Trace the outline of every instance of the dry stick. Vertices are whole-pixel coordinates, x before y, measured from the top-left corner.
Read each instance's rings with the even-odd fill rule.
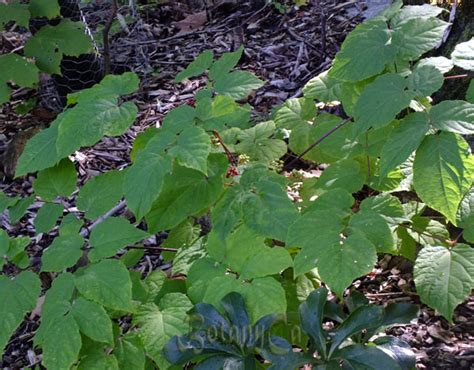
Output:
[[[466,78],[469,77],[469,74],[459,74],[461,75],[456,75],[448,76],[444,77],[445,80],[452,79]]]
[[[117,0],[112,0],[111,14],[104,27],[103,32],[103,42],[104,48],[103,46],[104,66],[104,75],[110,74],[111,67],[110,48],[110,44],[109,35],[112,24],[117,15],[118,7]]]
[[[121,200],[119,204],[118,204],[102,216],[101,216],[88,227],[81,230],[80,234],[83,238],[89,235],[92,229],[93,229],[98,225],[103,222],[108,218],[119,212],[124,209],[126,205],[125,200]]]
[[[324,140],[336,131],[342,127],[346,124],[351,121],[352,118],[349,117],[334,127],[317,140],[312,144],[309,147],[287,164],[285,165],[283,170],[284,170],[292,166],[292,165],[303,157],[310,151]]]

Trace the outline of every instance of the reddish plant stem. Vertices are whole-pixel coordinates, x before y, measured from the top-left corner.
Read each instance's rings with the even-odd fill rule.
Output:
[[[213,134],[219,142],[223,148],[226,155],[231,165],[236,166],[238,164],[232,153],[230,151],[225,144],[217,130],[212,130]]]
[[[327,132],[317,140],[313,143],[299,155],[296,157],[294,159],[284,166],[283,170],[290,168],[293,164],[299,160],[310,151],[323,141],[328,137],[346,124],[351,121],[352,118],[347,118]]]
[[[461,75],[456,75],[448,76],[444,77],[445,80],[452,79],[456,79],[465,78],[469,77],[469,74],[459,74]]]

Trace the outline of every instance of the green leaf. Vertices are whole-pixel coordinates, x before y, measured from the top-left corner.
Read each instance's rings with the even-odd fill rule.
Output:
[[[40,0],[31,0],[29,4],[29,9],[31,16],[36,17],[45,17],[49,19],[52,19],[60,16],[60,7],[57,0],[46,0],[48,1]]]
[[[372,127],[376,128],[385,126],[392,122],[400,111],[408,106],[412,98],[411,92],[406,91],[407,83],[403,77],[397,74],[383,74],[365,88],[355,106],[354,111],[355,124],[354,125],[354,133],[356,136]]]
[[[211,149],[211,141],[209,136],[202,128],[196,127],[192,127],[183,131],[177,138],[177,145],[170,150],[170,154],[176,157],[180,165],[186,167],[197,170],[207,175],[207,162]]]
[[[468,144],[461,138],[452,133],[442,132],[437,135],[430,135],[425,138],[416,153],[415,160],[413,165],[414,177],[414,186],[417,193],[424,203],[443,214],[450,221],[455,223],[457,209],[463,197],[471,186],[474,174],[474,167],[469,151]]]
[[[145,355],[142,343],[137,334],[128,332],[123,338],[119,338],[118,342],[114,350],[114,354],[117,359],[121,370],[127,370],[132,369],[141,370],[145,369]]]
[[[219,59],[214,62],[210,68],[209,73],[209,79],[216,81],[222,76],[228,73],[232,69],[236,66],[242,55],[244,49],[242,44],[236,51],[232,52],[224,53]]]
[[[354,279],[370,272],[377,261],[377,257],[376,248],[369,240],[357,233],[349,236],[342,243],[333,244],[329,247],[322,249],[318,263],[318,271],[323,281],[340,297],[343,295],[344,289],[348,287]]]
[[[434,18],[441,14],[445,9],[435,6],[429,4],[425,4],[420,6],[405,6],[396,13],[391,20],[392,27],[397,26],[411,19],[418,18],[426,19],[429,18]]]
[[[360,211],[372,211],[377,213],[385,219],[390,224],[396,224],[410,220],[406,216],[402,204],[398,198],[390,194],[384,193],[378,195],[369,197],[363,200],[360,204]]]
[[[304,123],[308,121],[312,121],[316,115],[316,108],[313,100],[309,98],[290,98],[283,103],[281,107],[277,110],[274,116],[274,120],[278,128],[292,129],[299,124]]]
[[[388,138],[382,149],[381,155],[380,172],[380,177],[385,177],[394,169],[406,161],[413,152],[418,148],[429,129],[428,122],[428,117],[426,113],[414,112],[404,117],[391,133]],[[399,144],[403,142],[403,146]]]
[[[0,213],[3,213],[4,211],[12,206],[14,206],[19,200],[18,196],[12,197],[7,196],[3,191],[0,191]]]
[[[244,265],[241,271],[240,277],[245,280],[277,274],[289,267],[293,267],[293,261],[287,249],[276,247],[271,248],[267,247],[265,249],[257,253],[249,259]]]
[[[59,272],[74,265],[83,254],[82,249],[84,242],[83,236],[71,234],[73,235],[60,236],[55,238],[52,243],[44,252],[42,258],[42,271],[55,272]]]
[[[410,345],[402,340],[398,338],[386,335],[388,336],[379,337],[372,342],[377,345],[377,348],[383,351],[387,354],[398,363],[399,367],[403,370],[407,370],[412,369],[416,367],[416,355],[411,349]],[[415,317],[418,315],[416,313]]]
[[[357,26],[353,31],[349,33],[341,47],[340,51],[335,58],[328,76],[339,80],[352,81],[360,81],[378,74],[382,72],[388,64],[392,63],[395,59],[395,48],[389,43],[390,37],[390,32],[385,21],[381,19],[374,19],[365,22]]]
[[[467,101],[472,104],[474,104],[474,80],[471,80],[470,84],[469,85],[468,89],[466,93],[466,101]]]
[[[284,289],[278,281],[271,277],[264,277],[252,280],[252,282],[242,285],[240,292],[244,298],[253,323],[257,322],[262,317],[273,314],[285,314],[287,309],[287,303]]]
[[[328,70],[321,73],[317,76],[309,80],[303,88],[302,91],[306,98],[316,99],[322,102],[326,103],[339,100],[338,95],[340,88],[340,81],[330,77],[328,74],[330,70]]]
[[[0,104],[7,102],[9,100],[11,88],[5,84],[11,81],[21,87],[33,87],[39,82],[39,70],[34,64],[28,61],[17,54],[11,53],[0,56],[0,69],[2,72],[0,76]],[[5,7],[5,5],[0,3],[0,14],[2,14],[2,5]],[[0,23],[1,25],[1,18]]]
[[[193,62],[188,65],[186,69],[177,74],[175,78],[175,82],[180,82],[187,78],[198,76],[205,72],[206,70],[210,68],[213,61],[213,54],[212,50],[206,50],[199,54]]]
[[[76,188],[77,176],[75,165],[67,158],[65,158],[55,166],[44,170],[38,173],[37,179],[33,182],[33,188],[38,196],[39,196],[46,201],[53,201],[58,196],[68,197]]]
[[[8,3],[0,3],[0,31],[2,31],[4,27],[8,22],[13,21],[17,23],[21,27],[27,28],[29,24],[30,14],[27,4],[22,4],[19,0],[15,0]]]
[[[355,192],[361,189],[365,181],[365,177],[358,162],[350,159],[344,159],[333,163],[326,169],[318,179],[316,184],[316,188],[326,190],[341,188],[351,193]]]
[[[267,180],[263,180],[255,184],[255,189],[245,196],[242,205],[244,223],[250,228],[263,236],[273,238],[281,241],[285,241],[287,234],[288,226],[299,216],[295,207],[279,184]]]
[[[5,276],[0,276],[0,297],[3,297],[0,301],[0,314],[3,318],[0,321],[0,349],[2,353],[11,336],[23,320],[26,313],[34,309],[37,303],[37,299],[41,290],[41,284],[37,275],[28,271],[19,273],[13,281]]]
[[[171,158],[163,154],[163,148],[159,145],[155,145],[154,140],[150,140],[149,145],[139,154],[131,168],[126,172],[124,180],[124,192],[126,201],[128,206],[139,220],[151,210],[153,202],[157,199],[161,192],[163,187],[163,183],[166,176],[171,170]],[[136,190],[141,188],[141,192]]]
[[[35,59],[38,67],[44,72],[52,74],[61,74],[60,63],[63,55],[72,56],[78,56],[82,54],[90,52],[92,48],[91,39],[86,33],[82,22],[74,22],[64,18],[59,24],[55,26],[47,25],[42,27],[35,35],[30,38],[25,45],[25,55]]]
[[[464,228],[464,232],[463,235],[464,239],[472,243],[474,239],[474,187],[471,187],[470,191],[466,195],[462,201],[458,210],[457,214],[457,218],[458,226]]]
[[[196,118],[204,122],[199,122],[201,127],[207,131],[215,130],[220,131],[233,127],[242,128],[248,128],[251,113],[251,109],[249,105],[240,105],[228,96],[219,95],[214,98],[204,98],[198,101],[196,107]]]
[[[194,244],[180,248],[174,257],[172,270],[173,274],[182,274],[187,275],[188,271],[191,266],[195,261],[205,257],[207,254],[202,237],[194,243]]]
[[[147,214],[146,219],[150,232],[170,229],[178,225],[188,217],[196,214],[213,204],[220,196],[223,190],[223,177],[227,169],[228,163],[227,158],[222,155],[210,155],[208,163],[208,177],[198,171],[175,165],[171,176],[166,177],[160,195],[153,205],[151,212]]]
[[[79,297],[72,306],[71,312],[82,333],[95,341],[105,343],[112,345],[113,341],[112,322],[104,308],[98,304],[87,300],[81,297]]]
[[[123,196],[122,186],[123,182],[123,172],[115,171],[109,171],[109,172],[94,176],[83,185],[80,190],[76,202],[77,208],[85,212],[87,219],[95,219],[109,211]]]
[[[408,85],[409,89],[413,90],[418,96],[422,97],[429,96],[440,89],[444,82],[443,74],[435,66],[425,65],[419,66],[418,64],[415,68],[412,74],[408,78]]]
[[[78,325],[70,313],[64,316],[58,316],[50,325],[42,343],[43,357],[42,363],[47,369],[58,370],[69,369],[78,359],[80,348],[82,343]]]
[[[361,233],[375,246],[378,253],[396,253],[396,246],[390,229],[385,219],[379,214],[373,211],[367,210],[360,210],[359,212],[352,216],[348,226],[351,234]]]
[[[210,258],[203,258],[194,262],[188,272],[186,282],[187,288],[187,293],[191,300],[195,303],[202,301],[209,282],[214,278],[224,276],[227,268]]]
[[[275,133],[276,127],[274,121],[266,121],[258,124],[251,128],[242,131],[238,136],[239,143],[234,147],[238,153],[243,153],[247,155],[253,160],[260,161],[266,163],[279,159],[286,153],[287,149],[286,144],[283,140],[271,138]]]
[[[449,24],[436,18],[420,18],[416,17],[408,20],[395,28],[392,38],[392,44],[397,50],[397,57],[406,60],[415,60],[425,53],[436,47],[441,41],[445,31]]]
[[[454,50],[451,55],[451,59],[452,59],[455,65],[466,70],[474,71],[474,37],[472,39],[466,42],[460,43],[456,45]]]
[[[252,90],[256,90],[264,85],[264,82],[256,77],[252,73],[245,71],[235,71],[222,76],[215,82],[215,91],[219,94],[227,96],[235,100],[245,99],[251,92]]]
[[[86,268],[81,274],[75,276],[75,280],[76,286],[80,293],[87,299],[93,301],[111,309],[129,312],[133,310],[132,302],[131,300],[132,296],[131,292],[132,286],[128,272],[124,265],[120,261],[114,260],[103,260]]]
[[[443,131],[447,131],[467,135],[474,134],[474,104],[459,100],[446,100],[432,107],[430,111],[430,116],[431,124],[436,128]]]
[[[187,315],[187,311],[192,308],[192,304],[185,295],[178,293],[169,293],[163,297],[158,306],[152,303],[140,306],[133,319],[134,324],[140,327],[139,335],[143,343],[147,353],[160,368],[166,368],[170,365],[161,353],[165,345],[171,337],[186,333],[188,329]]]
[[[89,253],[89,257],[92,262],[96,262],[104,258],[114,256],[118,250],[124,247],[135,243],[148,237],[150,234],[138,229],[129,223],[125,218],[117,217],[110,217],[98,225],[92,230],[89,241],[92,248]]]
[[[350,314],[338,328],[333,331],[331,346],[329,352],[329,356],[348,338],[355,334],[372,329],[378,329],[383,324],[384,314],[384,310],[382,306],[370,305],[363,305],[353,310]]]
[[[78,233],[83,225],[83,221],[79,220],[73,213],[70,213],[64,217],[60,225],[60,229],[59,232],[61,236],[76,234]]]
[[[421,59],[416,65],[416,68],[420,68],[426,66],[431,66],[436,68],[443,74],[444,74],[450,71],[454,66],[453,62],[449,59],[445,57],[439,56],[441,57],[430,57]]]
[[[63,206],[59,204],[50,203],[46,203],[41,207],[36,216],[34,220],[35,230],[36,228],[36,233],[46,233],[50,231],[56,224],[58,220],[62,215],[64,210]]]
[[[301,122],[295,125],[292,129],[289,142],[290,149],[299,155],[315,142],[320,139],[342,122],[341,118],[331,114],[323,113],[315,118],[314,123]],[[331,163],[346,157],[354,146],[357,145],[351,138],[349,125],[345,125],[334,132],[308,152],[303,158],[318,163]]]
[[[117,136],[122,134],[129,128],[136,118],[137,108],[133,102],[126,102],[121,105],[117,105],[118,96],[98,99],[92,101],[88,101],[81,103],[59,115],[56,121],[59,121],[58,135],[56,144],[58,156],[62,158],[83,147],[93,145],[99,141],[104,135],[113,136]]]
[[[474,249],[466,245],[458,244],[455,248],[449,249],[439,246],[434,246],[424,247],[420,252],[414,267],[414,276],[417,292],[424,303],[440,312],[448,321],[452,322],[453,312],[457,305],[464,301],[469,295],[474,286]]]
[[[119,370],[119,365],[116,357],[110,354],[106,354],[103,349],[98,348],[94,348],[93,350],[86,352],[86,356],[82,357],[77,370]]]
[[[388,370],[397,370],[401,369],[397,361],[382,350],[374,346],[355,344],[342,348],[337,355],[343,359],[342,363],[344,367],[355,369],[371,369],[382,368]]]
[[[56,143],[58,136],[58,125],[57,120],[54,124],[53,122],[50,127],[42,130],[28,141],[23,152],[18,161],[15,177],[19,177],[25,175],[30,172],[33,172],[51,167],[58,163],[59,161],[58,155],[56,147]]]
[[[25,249],[31,242],[31,239],[28,237],[16,237],[18,238],[11,239],[9,243],[9,249],[7,254],[6,252],[6,257],[9,261],[13,263],[22,269],[28,268],[29,264],[29,256],[26,254]]]
[[[35,201],[35,200],[34,196],[29,196],[29,197],[19,200],[16,204],[9,208],[9,214],[10,222],[13,224],[17,223],[25,214],[28,209]]]

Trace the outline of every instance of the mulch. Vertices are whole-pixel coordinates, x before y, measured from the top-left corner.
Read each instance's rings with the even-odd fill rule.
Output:
[[[237,7],[231,0],[206,12],[202,9],[192,10],[178,1],[142,8],[142,21],[130,27],[129,32],[117,34],[112,40],[112,60],[117,70],[127,64],[142,75],[142,87],[134,99],[139,107],[139,115],[133,127],[124,135],[114,138],[105,138],[93,147],[76,152],[73,157],[78,171],[80,184],[100,173],[128,166],[131,146],[135,137],[147,127],[158,126],[166,113],[178,105],[192,102],[195,91],[204,86],[206,81],[200,77],[178,85],[173,82],[174,77],[203,50],[212,49],[216,55],[234,50],[243,44],[246,48],[239,68],[251,71],[268,83],[249,98],[249,103],[256,108],[256,114],[264,118],[272,108],[291,97],[299,97],[303,86],[310,78],[327,69],[347,33],[362,21],[360,5],[355,0],[338,3],[330,0],[320,0],[299,9],[293,7],[285,14],[281,14],[272,5],[256,8],[251,1],[239,1]],[[417,355],[417,369],[474,369],[474,296],[458,307],[452,325],[423,304],[417,322],[410,325],[390,328],[389,334],[400,337],[412,345]],[[372,275],[353,283],[355,288],[365,293],[372,302],[383,304],[395,301],[420,303],[414,289],[410,266],[401,267],[386,256]],[[9,343],[0,362],[0,368],[7,369],[31,368],[41,362],[41,352],[32,348],[32,339],[40,318],[34,313],[26,318]],[[8,144],[20,131],[33,125],[50,121],[50,117],[37,112],[23,116],[16,114],[14,109],[24,97],[33,96],[26,88],[14,91],[12,103],[0,108],[0,156],[8,149]],[[33,242],[28,248],[33,268],[38,267],[42,252],[57,234],[57,229],[46,235],[34,235],[33,219],[41,203],[35,203],[19,223],[11,226],[6,217],[0,215],[0,225],[12,235],[33,237]],[[169,264],[165,265],[157,249],[168,234],[162,233],[145,242],[145,256],[135,268],[145,273],[157,268],[169,271]],[[0,189],[12,195],[17,194],[24,196],[31,194],[33,177],[29,176],[22,179],[0,181]],[[24,41],[22,33],[7,33],[9,43],[0,38],[0,49],[5,53],[21,46]],[[95,9],[90,15],[91,23],[100,23],[104,9]],[[74,195],[65,202],[67,212],[79,213],[75,207]],[[12,276],[18,272],[10,265],[3,272]],[[128,216],[123,206],[115,209],[115,214]],[[42,278],[46,283],[52,277],[42,273]]]

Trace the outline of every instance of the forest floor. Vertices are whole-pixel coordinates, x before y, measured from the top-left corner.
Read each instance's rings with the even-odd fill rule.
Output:
[[[113,61],[117,69],[126,64],[142,74],[142,87],[135,99],[140,108],[139,117],[127,134],[117,138],[106,138],[93,147],[76,152],[74,159],[78,169],[81,183],[93,176],[111,169],[120,169],[129,165],[129,155],[133,139],[147,127],[158,126],[167,111],[181,104],[192,104],[194,93],[206,83],[203,79],[193,79],[179,85],[173,82],[174,77],[203,50],[210,49],[217,55],[245,45],[245,50],[239,68],[249,70],[266,81],[266,85],[249,98],[249,102],[255,109],[255,115],[265,118],[274,107],[291,97],[300,97],[302,87],[310,78],[327,69],[345,37],[363,18],[363,9],[357,6],[357,1],[338,2],[322,0],[300,9],[290,8],[286,14],[281,14],[271,4],[257,9],[244,0],[236,6],[226,2],[209,13],[204,10],[191,10],[177,1],[142,9],[142,24],[138,27],[133,27],[130,33],[113,44]],[[390,333],[407,341],[413,348],[417,357],[417,369],[474,369],[474,296],[467,301],[458,307],[452,324],[422,304],[419,319],[410,325],[390,328]],[[377,268],[368,276],[353,283],[353,288],[362,292],[373,302],[380,304],[395,302],[412,302],[420,304],[414,288],[411,265],[395,257],[384,256],[380,261]],[[9,369],[30,368],[41,359],[32,347],[32,337],[38,325],[38,317],[33,313],[18,330],[10,342],[0,363],[0,368]],[[24,96],[21,91],[13,95],[18,99],[0,112],[0,155],[8,149],[7,143],[26,127],[50,121],[52,117],[42,111],[20,116],[13,109]],[[38,264],[43,250],[51,241],[52,235],[35,236],[33,222],[38,206],[34,204],[20,223],[12,226],[1,216],[0,223],[12,235],[32,236],[35,242],[27,249],[33,264]],[[0,189],[10,194],[31,194],[32,176],[16,180],[0,179]],[[158,268],[169,269],[157,252],[152,249],[146,251],[138,269],[145,271]],[[159,246],[166,234],[162,234],[149,242]],[[67,206],[68,212],[77,212],[72,198]],[[8,52],[12,49],[2,44],[2,52]],[[116,213],[125,212],[122,207]]]

